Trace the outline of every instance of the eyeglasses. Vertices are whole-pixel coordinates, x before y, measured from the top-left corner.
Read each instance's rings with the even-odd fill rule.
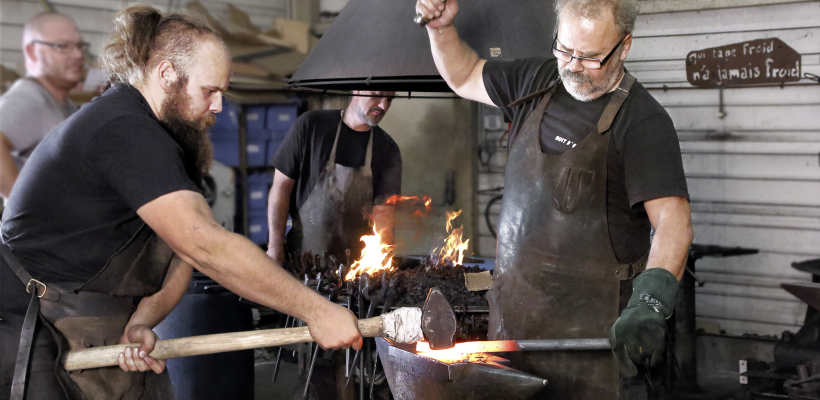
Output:
[[[621,40],[616,45],[603,60],[595,58],[583,57],[577,57],[568,52],[556,48],[557,38],[556,34],[552,46],[553,53],[557,59],[563,62],[569,63],[576,58],[584,69],[600,69],[622,44],[626,38],[626,36]]]
[[[82,53],[89,49],[90,44],[86,42],[60,44],[37,40],[33,40],[32,43],[36,43],[46,45],[62,53],[69,53],[75,49],[79,49]]]

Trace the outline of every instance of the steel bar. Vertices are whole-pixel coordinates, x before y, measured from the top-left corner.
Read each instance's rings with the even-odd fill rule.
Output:
[[[275,382],[276,380],[280,364],[283,348],[280,346],[277,353],[277,357],[273,373],[272,381],[270,382]],[[285,326],[283,327],[287,328],[290,328],[291,316],[287,316]]]

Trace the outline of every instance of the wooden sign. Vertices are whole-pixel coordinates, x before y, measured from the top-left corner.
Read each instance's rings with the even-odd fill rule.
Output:
[[[772,83],[795,82],[801,80],[801,55],[778,38],[760,39],[690,52],[687,56],[686,63],[687,80],[693,85],[699,87],[715,87],[719,86],[728,87]]]

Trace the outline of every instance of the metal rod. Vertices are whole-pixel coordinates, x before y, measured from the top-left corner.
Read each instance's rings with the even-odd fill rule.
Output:
[[[521,340],[517,341],[521,351],[550,351],[573,350],[607,350],[611,349],[610,343],[608,338],[597,338],[593,339],[570,339],[548,340]]]
[[[360,400],[364,400],[364,385],[365,381],[364,362],[364,357],[360,357],[359,362],[359,376],[360,380],[359,389],[360,396],[359,397]],[[359,296],[359,317],[361,320],[363,313],[363,302],[364,296],[360,289]],[[361,350],[358,352],[361,353]],[[367,348],[369,349],[369,345]]]
[[[271,382],[275,382],[276,380],[280,364],[282,355],[283,347],[280,346],[277,353],[277,357],[274,369],[272,380]],[[291,316],[287,316],[285,325],[285,329],[290,327]]]
[[[317,357],[320,348],[317,344],[314,350],[307,376],[304,390],[302,398],[307,400],[309,391],[312,375]]]
[[[375,352],[373,359],[371,374],[370,386],[369,397],[370,400],[373,400],[374,391],[376,375],[376,371],[378,363],[378,352]]]

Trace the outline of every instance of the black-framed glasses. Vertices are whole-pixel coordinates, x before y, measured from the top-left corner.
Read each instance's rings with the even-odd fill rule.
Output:
[[[38,40],[33,40],[32,43],[36,43],[48,46],[62,53],[69,53],[75,49],[79,49],[82,53],[89,49],[90,44],[86,42],[74,43],[68,43],[62,44],[49,42]]]
[[[563,62],[569,63],[576,58],[584,69],[600,69],[623,43],[626,38],[626,36],[619,41],[613,49],[609,52],[605,58],[601,59],[586,57],[577,57],[568,52],[561,50],[556,47],[557,40],[557,36],[556,34],[552,46],[553,53],[557,59]]]

